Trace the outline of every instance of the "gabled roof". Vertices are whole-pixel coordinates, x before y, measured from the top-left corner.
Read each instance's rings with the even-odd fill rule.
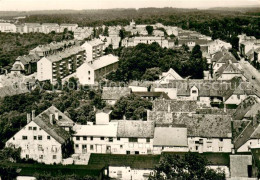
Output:
[[[188,130],[188,136],[197,137],[204,137],[227,138],[231,138],[232,134],[231,125],[231,121],[232,119],[230,115],[221,115],[201,114],[190,114],[192,115],[186,114],[181,114],[178,118],[174,118],[173,123],[173,127],[175,123],[176,124],[179,125],[181,124],[186,126]]]
[[[41,113],[32,120],[47,133],[57,141],[62,144],[66,142],[70,137],[70,134],[61,127],[63,126],[67,126],[72,127],[74,124],[74,122],[65,115],[55,107],[53,106],[51,106],[51,107]],[[51,124],[50,121],[50,114],[56,114],[54,113],[58,113],[59,117],[59,120],[55,119],[55,116],[53,115],[54,120],[54,124]]]
[[[217,80],[221,75],[226,74],[242,74],[242,72],[237,66],[232,63],[228,63],[230,62],[227,63],[223,65],[216,71],[214,75]]]
[[[253,116],[257,114],[258,110],[260,110],[260,103],[258,102],[256,97],[250,96],[249,97],[242,101],[236,109],[236,110],[233,115],[233,119],[236,120],[242,120],[244,118],[253,118]]]
[[[122,97],[125,96],[130,95],[131,91],[131,89],[127,87],[103,87],[102,95],[102,99],[105,100],[118,100]]]
[[[182,147],[186,147],[188,146],[187,137],[187,128],[173,127],[155,127],[154,137],[153,144],[155,146],[169,146]]]
[[[159,98],[166,99],[170,99],[168,95],[164,92],[133,92],[133,94],[134,94],[141,97],[148,97]]]
[[[172,100],[158,99],[153,102],[153,110],[156,111],[180,112],[196,112],[196,110],[198,106],[196,101],[188,101]]]
[[[14,64],[11,69],[11,71],[22,71],[23,69],[21,65],[19,64]]]
[[[229,52],[225,52],[227,53],[223,53],[223,54],[218,60],[216,63],[226,63],[230,61],[233,63],[238,63],[238,62],[234,56]]]
[[[119,120],[118,122],[118,126],[117,135],[118,137],[131,138],[129,137],[140,138],[152,138],[154,134],[154,122],[145,121],[135,120]]]
[[[171,68],[170,68],[168,72],[163,72],[161,76],[160,75],[160,80],[158,80],[159,82],[164,79],[168,76],[170,76],[170,75],[175,79],[179,80],[183,79],[176,71]]]

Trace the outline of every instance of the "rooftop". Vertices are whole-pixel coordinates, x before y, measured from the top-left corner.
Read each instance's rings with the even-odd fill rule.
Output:
[[[117,137],[118,122],[110,122],[109,124],[101,125],[77,125],[74,127],[75,131],[74,137],[75,136],[85,136],[102,137]]]
[[[154,138],[153,145],[156,146],[173,146],[182,147],[182,146],[186,147],[188,146],[187,137],[187,128],[173,127],[155,127]]]
[[[95,70],[105,67],[111,64],[113,64],[119,61],[117,56],[115,56],[111,54],[105,56],[103,56],[96,60],[91,64],[92,63],[88,63],[88,65],[92,67]]]
[[[135,120],[120,120],[119,119],[118,124],[117,136],[120,137],[131,138],[129,137],[140,138],[152,138],[154,134],[154,122],[145,121]]]
[[[62,144],[66,142],[70,137],[70,134],[61,127],[64,126],[68,126],[72,127],[74,124],[74,122],[65,115],[55,107],[53,106],[51,106],[51,107],[41,113],[32,120],[39,126],[47,133],[57,141]],[[52,125],[50,122],[50,115],[55,113],[59,113],[58,114],[59,119],[56,119],[54,115],[54,122]]]

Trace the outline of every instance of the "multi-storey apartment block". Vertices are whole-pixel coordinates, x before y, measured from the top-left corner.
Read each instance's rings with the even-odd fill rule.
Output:
[[[87,56],[87,62],[94,61],[102,56],[103,56],[104,52],[104,45],[106,44],[99,39],[93,39],[95,40],[85,42],[81,47],[85,49]]]
[[[51,83],[56,82],[73,73],[75,73],[77,68],[83,64],[85,60],[85,50],[79,46],[72,46],[70,47],[65,49],[64,51],[58,52],[42,58],[37,62],[37,77],[39,81],[51,80]]]

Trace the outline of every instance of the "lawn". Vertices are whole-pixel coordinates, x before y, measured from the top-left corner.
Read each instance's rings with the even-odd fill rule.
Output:
[[[155,165],[159,163],[160,157],[160,155],[122,155],[102,154],[91,154],[91,156],[89,162],[89,166],[93,166],[102,168],[103,167],[110,165],[121,166],[129,166],[132,168],[144,168],[149,169],[154,168]]]
[[[64,175],[72,175],[74,174],[82,177],[87,175],[97,177],[100,175],[102,168],[99,168],[95,166],[73,165],[66,165],[68,166],[60,165],[47,165],[39,164],[13,163],[0,163],[0,166],[9,166],[14,167],[21,170],[19,173],[20,176],[32,176],[37,173],[40,174],[46,173],[50,174],[55,177],[55,176]]]

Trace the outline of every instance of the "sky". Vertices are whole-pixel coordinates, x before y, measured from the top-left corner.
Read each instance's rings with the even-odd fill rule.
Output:
[[[165,7],[188,8],[201,8],[203,9],[213,7],[230,7],[251,6],[260,7],[260,0],[0,0],[0,11],[19,10],[23,10],[27,11],[32,10],[46,10],[69,9],[73,9],[77,10],[88,9],[101,9],[122,8],[132,8],[155,7]]]

